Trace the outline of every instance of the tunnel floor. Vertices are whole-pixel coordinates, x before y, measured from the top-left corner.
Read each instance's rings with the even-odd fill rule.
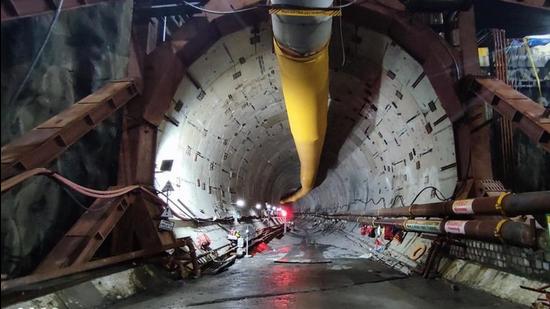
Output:
[[[462,286],[457,286],[443,280],[426,280],[420,277],[409,277],[381,263],[362,257],[356,253],[337,246],[317,243],[315,237],[307,234],[304,230],[297,229],[288,233],[281,239],[274,239],[263,252],[257,253],[251,258],[242,258],[224,272],[192,280],[184,280],[167,287],[160,287],[156,290],[151,290],[120,302],[108,308],[351,308],[368,306],[374,308],[524,308],[483,292]]]

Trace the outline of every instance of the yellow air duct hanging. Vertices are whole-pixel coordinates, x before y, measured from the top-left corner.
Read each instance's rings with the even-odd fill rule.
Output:
[[[291,131],[296,147],[300,162],[300,173],[301,189],[281,201],[281,203],[295,202],[311,191],[314,187],[325,136],[327,123],[329,77],[328,70],[328,43],[319,51],[311,55],[303,56],[295,56],[281,48],[275,39],[275,51],[278,60],[283,93]]]

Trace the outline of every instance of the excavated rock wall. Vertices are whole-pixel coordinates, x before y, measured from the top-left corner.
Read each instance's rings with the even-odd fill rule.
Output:
[[[42,42],[53,17],[53,13],[1,23],[1,144],[5,145],[97,89],[110,80],[125,78],[127,70],[133,0],[104,2],[100,4],[62,12],[40,59],[17,99],[13,98]],[[1,265],[3,274],[17,276],[29,273],[47,253],[83,210],[59,185],[44,177],[36,177],[2,195],[1,227],[2,243]],[[104,189],[115,183],[116,179],[120,124],[118,115],[114,115],[71,147],[48,167],[76,182],[94,188]],[[83,206],[87,206],[93,201],[74,194]]]

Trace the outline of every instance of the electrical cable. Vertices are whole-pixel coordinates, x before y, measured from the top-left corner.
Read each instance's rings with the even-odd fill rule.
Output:
[[[241,9],[234,10],[228,11],[222,11],[207,9],[203,7],[198,6],[187,1],[181,1],[186,5],[190,7],[205,13],[217,14],[221,15],[230,14],[236,14],[250,11],[266,7],[269,7],[266,5],[258,5]],[[322,9],[342,9],[350,6],[357,2],[355,0],[351,0],[347,2],[347,3],[335,6],[328,7]],[[293,8],[297,8],[297,7],[285,5],[278,5],[277,8],[286,8],[284,7]],[[308,7],[306,8],[300,8],[303,9],[311,9]]]
[[[114,190],[97,190],[85,187],[75,183],[64,177],[52,171],[45,168],[36,168],[2,182],[2,193],[10,189],[14,186],[29,178],[34,176],[43,175],[51,178],[63,186],[63,188],[76,203],[80,207],[90,211],[89,207],[84,206],[75,196],[70,193],[67,189],[71,189],[83,195],[100,199],[105,199],[119,197],[131,192],[137,189],[141,189],[145,193],[163,202],[159,197],[144,186],[137,185],[133,185]],[[186,218],[182,217],[175,212],[174,213],[175,216],[182,220],[189,220]],[[190,215],[191,220],[197,220],[192,217]],[[172,200],[172,202],[175,206],[179,208]],[[184,211],[183,213],[187,215]]]
[[[90,210],[89,207],[85,206],[67,187],[62,186],[62,189],[73,201],[77,205],[81,208],[85,210]]]
[[[261,6],[255,6],[242,9],[235,10],[229,11],[220,11],[207,9],[203,7],[198,6],[188,2],[189,1],[182,1],[184,4],[190,7],[206,13],[217,14],[223,15],[226,14],[234,14],[241,13],[258,9]]]
[[[416,195],[410,204],[411,205],[413,205],[423,192],[424,192],[428,189],[432,189],[436,198],[441,201],[445,201],[449,200],[449,198],[445,198],[442,192],[437,188],[433,186],[426,186],[416,194]],[[439,193],[442,196],[438,196]]]
[[[64,0],[60,0],[58,5],[54,16],[51,22],[45,37],[37,53],[34,57],[31,63],[31,66],[29,67],[23,80],[19,85],[16,92],[12,97],[9,102],[9,106],[13,105],[21,93],[24,87],[28,81],[32,72],[33,72],[38,62],[51,35],[60,15]]]
[[[356,3],[356,0],[351,0],[347,2],[347,3],[329,7],[331,9],[340,9],[348,7]]]
[[[530,62],[532,71],[535,78],[539,93],[539,98],[542,98],[543,96],[542,92],[540,79],[531,51],[527,37],[524,37],[523,40],[527,53],[528,58]]]
[[[344,43],[343,33],[343,29],[342,14],[340,14],[339,19],[339,29],[341,45],[342,56],[342,60],[341,67],[344,67],[346,62],[346,55]],[[339,2],[340,4],[340,1]]]

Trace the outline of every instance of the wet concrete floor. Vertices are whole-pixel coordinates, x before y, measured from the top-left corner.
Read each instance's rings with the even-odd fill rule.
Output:
[[[217,275],[203,277],[199,279],[182,281],[169,287],[160,287],[155,291],[148,291],[109,307],[111,308],[240,308],[424,308],[524,308],[480,291],[453,285],[443,280],[427,280],[417,277],[408,277],[378,262],[358,257],[357,253],[336,246],[315,243],[314,239],[306,234],[291,233],[281,239],[276,239],[269,244],[269,248],[251,258],[241,258],[226,271]]]

